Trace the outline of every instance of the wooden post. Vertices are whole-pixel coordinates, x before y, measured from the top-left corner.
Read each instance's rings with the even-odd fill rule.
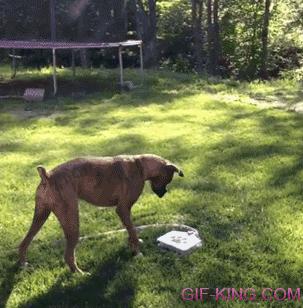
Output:
[[[119,46],[119,58],[120,74],[120,85],[122,89],[124,85],[123,69],[123,63],[122,50],[122,46]]]
[[[141,42],[140,46],[139,44],[140,52],[140,70],[142,81],[143,84],[144,80],[144,67],[143,52],[143,42]]]
[[[52,49],[53,61],[53,92],[55,97],[57,93],[57,82],[56,65],[56,50],[54,49]]]

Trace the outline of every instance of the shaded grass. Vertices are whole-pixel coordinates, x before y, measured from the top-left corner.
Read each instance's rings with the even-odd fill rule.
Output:
[[[261,110],[239,101],[232,102],[227,98],[233,93],[245,98],[259,90],[265,97],[283,85],[282,81],[270,84],[241,84],[225,81],[219,83],[200,79],[196,76],[149,71],[144,87],[129,93],[116,93],[109,87],[104,93],[92,94],[77,102],[70,98],[60,98],[54,103],[52,99],[31,108],[36,116],[20,119],[10,112],[25,108],[18,102],[0,102],[0,171],[0,303],[9,307],[162,307],[183,306],[180,295],[182,288],[208,287],[213,290],[221,287],[254,288],[259,292],[264,288],[300,288],[302,265],[302,184],[303,124],[301,115],[273,110]],[[165,157],[183,167],[186,178],[173,180],[167,197],[160,201],[154,196],[147,184],[143,195],[133,209],[135,225],[154,223],[185,223],[198,229],[204,241],[203,248],[186,257],[181,258],[172,253],[160,253],[154,240],[166,230],[145,230],[142,234],[144,259],[132,259],[123,235],[86,241],[78,246],[77,254],[80,266],[91,272],[93,276],[85,277],[70,274],[62,261],[63,247],[54,243],[63,236],[57,222],[52,215],[29,250],[29,259],[32,266],[28,271],[20,271],[15,264],[17,256],[14,250],[28,228],[33,214],[34,192],[38,182],[36,166],[42,163],[48,169],[74,156],[95,155],[139,154],[137,153],[154,153]],[[113,209],[99,210],[81,201],[81,236],[120,228],[120,223]],[[285,82],[285,92],[297,92],[297,85]],[[242,303],[220,302],[222,306],[234,307]],[[211,298],[204,306],[217,306]],[[186,303],[198,308],[203,303]],[[137,77],[129,71],[129,79]]]

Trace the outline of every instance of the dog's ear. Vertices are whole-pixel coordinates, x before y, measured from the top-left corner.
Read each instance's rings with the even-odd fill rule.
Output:
[[[37,169],[43,184],[46,184],[49,178],[48,174],[44,167],[42,166],[38,166]]]
[[[180,177],[184,177],[184,174],[182,170],[180,169],[175,165],[171,163],[169,163],[166,165],[166,169],[167,168],[173,172],[177,172]]]

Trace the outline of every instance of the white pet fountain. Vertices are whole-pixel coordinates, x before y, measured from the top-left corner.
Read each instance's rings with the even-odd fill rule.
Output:
[[[181,255],[185,255],[188,254],[193,251],[193,250],[202,246],[202,241],[200,237],[199,236],[198,232],[190,231],[185,232],[179,231],[171,231],[158,238],[157,237],[158,245],[158,246],[163,249],[174,251]]]

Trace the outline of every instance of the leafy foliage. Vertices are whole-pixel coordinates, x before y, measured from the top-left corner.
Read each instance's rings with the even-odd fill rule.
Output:
[[[222,57],[220,63],[220,71],[222,76],[235,76],[247,79],[253,79],[257,77],[259,73],[261,62],[261,36],[265,2],[256,0],[249,1],[229,0],[222,0],[219,7],[220,27],[220,36],[222,51]],[[296,68],[302,65],[303,30],[302,23],[303,6],[302,1],[290,0],[282,1],[273,1],[270,10],[269,39],[269,53],[268,68],[270,76],[278,77],[281,71]],[[159,5],[161,13],[159,20],[159,32],[161,37],[164,33],[169,45],[174,47],[167,50],[173,50],[175,54],[182,54],[182,58],[187,58],[189,63],[194,64],[192,56],[192,45],[186,43],[190,41],[192,36],[191,31],[190,1],[184,1],[180,0],[167,5],[165,1],[159,1]],[[207,25],[205,12],[202,25],[205,33]],[[171,55],[170,60],[178,61]],[[179,43],[183,38],[183,44]],[[181,21],[176,24],[176,20]]]
[[[57,40],[106,41],[117,41],[136,38],[144,40],[144,59],[146,65],[157,66],[183,72],[195,71],[228,77],[235,77],[243,79],[254,79],[259,77],[265,66],[269,77],[279,77],[283,71],[299,68],[302,64],[303,46],[303,2],[299,0],[251,0],[247,1],[235,0],[126,0],[103,1],[91,0],[64,0],[56,2]],[[49,0],[10,1],[0,0],[0,38],[19,39],[50,39],[50,25]],[[107,51],[90,51],[85,54],[86,62],[81,54],[81,64],[98,66],[103,65],[108,67],[117,62],[116,56]],[[50,56],[45,52],[27,52],[22,52],[26,57],[33,56],[31,63],[45,65],[46,61],[41,58]],[[126,65],[139,65],[136,60],[137,50],[130,50],[125,60]],[[62,52],[59,62],[65,65],[70,65],[70,58]],[[264,23],[264,17],[267,12],[269,17],[268,24]],[[269,11],[266,11],[266,3],[270,3]],[[194,8],[200,10],[193,13]]]

